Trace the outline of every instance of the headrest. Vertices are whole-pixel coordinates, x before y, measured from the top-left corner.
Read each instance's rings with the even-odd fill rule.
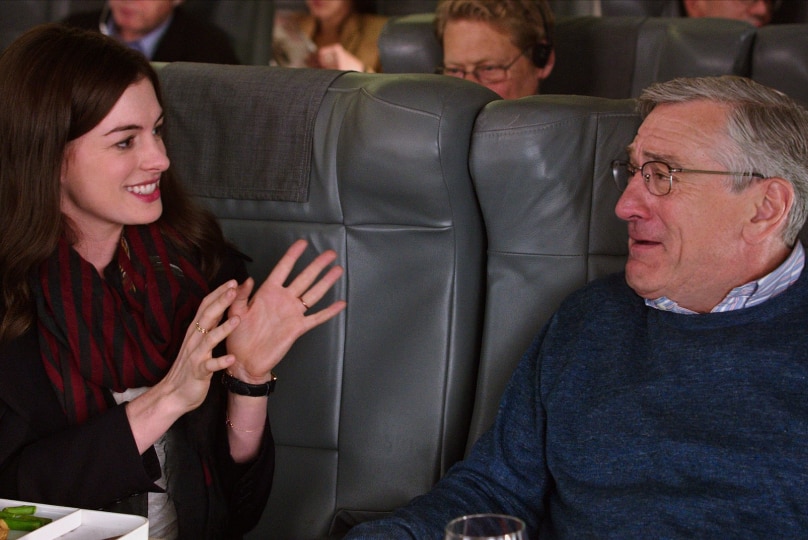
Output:
[[[262,66],[233,66],[178,62],[165,65],[159,70],[167,122],[166,134],[173,169],[179,171],[180,181],[194,186],[194,195],[205,197],[300,202],[307,202],[311,160],[312,134],[319,107],[328,87],[344,72],[330,70],[281,68]]]
[[[805,106],[808,106],[808,24],[783,24],[781,25],[769,25],[758,29],[754,47],[752,70],[752,78],[758,82],[782,91]]]
[[[443,61],[442,47],[435,34],[434,25],[434,13],[420,13],[399,17],[391,18],[385,25],[379,37],[378,44],[382,69],[386,73],[432,73]]]

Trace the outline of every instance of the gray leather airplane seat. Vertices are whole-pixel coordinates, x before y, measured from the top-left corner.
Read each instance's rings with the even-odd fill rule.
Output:
[[[349,304],[341,316],[303,336],[277,368],[278,385],[268,404],[277,446],[276,475],[269,505],[251,538],[314,538],[340,534],[352,523],[389,511],[428,489],[464,451],[475,388],[483,309],[485,243],[482,220],[467,167],[471,132],[477,112],[496,96],[479,85],[434,75],[392,76],[303,69],[175,63],[160,68],[167,114],[167,143],[172,166],[192,192],[217,215],[228,237],[253,260],[248,268],[260,282],[296,237],[310,240],[307,260],[327,248],[336,250],[346,273],[322,305],[341,297]]]
[[[625,148],[633,139],[640,122],[632,100],[612,100],[594,97],[549,95],[497,101],[487,105],[480,114],[475,125],[470,158],[472,176],[483,213],[488,241],[485,322],[473,421],[469,437],[469,447],[493,421],[504,386],[531,341],[565,297],[594,278],[622,270],[627,252],[627,227],[613,214],[620,194],[613,182],[610,165],[612,159],[625,159]]]

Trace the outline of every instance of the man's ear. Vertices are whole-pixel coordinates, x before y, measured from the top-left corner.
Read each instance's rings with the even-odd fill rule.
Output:
[[[553,48],[547,58],[547,60],[543,67],[539,68],[540,69],[539,78],[540,81],[548,77],[552,71],[556,60],[555,49]]]
[[[758,243],[768,239],[773,235],[778,235],[782,232],[794,202],[794,189],[791,183],[781,178],[774,177],[756,181],[758,186],[752,186],[757,192],[754,201],[755,207],[753,216],[744,226],[744,238],[751,243]]]

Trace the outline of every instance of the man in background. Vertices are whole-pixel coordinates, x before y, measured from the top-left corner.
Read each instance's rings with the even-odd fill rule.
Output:
[[[63,22],[68,25],[102,32],[141,52],[152,61],[163,62],[183,61],[228,64],[240,64],[229,37],[222,29],[187,12],[182,6],[183,0],[107,0],[103,9],[70,15]]]

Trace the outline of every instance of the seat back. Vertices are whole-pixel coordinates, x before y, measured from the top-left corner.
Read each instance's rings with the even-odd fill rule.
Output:
[[[344,297],[349,305],[341,316],[301,337],[277,369],[278,385],[268,404],[277,447],[276,476],[269,505],[251,538],[313,538],[338,533],[352,523],[391,510],[428,489],[463,452],[472,408],[483,313],[484,237],[482,221],[468,171],[468,155],[474,117],[496,95],[475,84],[434,75],[396,77],[319,70],[175,63],[161,67],[167,110],[167,141],[173,169],[218,217],[228,237],[253,259],[249,271],[260,281],[294,239],[304,236],[313,247],[307,255],[333,247],[346,273],[322,304]],[[311,88],[323,87],[321,97]]]
[[[663,17],[676,17],[683,16],[684,12],[681,0],[604,0],[600,3],[602,16],[608,17],[617,16],[640,16]]]
[[[555,40],[556,62],[552,72],[542,85],[541,92],[547,94],[575,94],[620,99],[635,97],[649,84],[684,76],[708,76],[728,74],[748,76],[750,69],[750,56],[756,28],[744,22],[725,19],[700,19],[653,17],[573,17],[558,20]]]
[[[7,0],[0,3],[0,52],[28,29],[37,25],[61,20],[71,13],[81,11],[88,11],[101,8],[105,0]]]
[[[558,18],[555,31],[556,62],[552,74],[542,83],[541,94],[572,94],[621,99],[637,97],[642,89],[652,83],[682,76],[703,76],[732,74],[748,76],[750,69],[750,56],[756,28],[744,22],[725,19],[697,19],[658,17],[609,17],[577,16]],[[404,73],[431,72],[442,63],[442,48],[434,33],[434,14],[426,13],[394,18],[388,21],[379,39],[380,60],[385,73]]]
[[[768,26],[758,29],[753,51],[753,58],[751,70],[751,77],[758,82],[778,89],[808,107],[808,24],[786,24]]]
[[[376,12],[381,15],[392,16],[405,15],[419,13],[433,12],[437,6],[438,0],[396,0],[394,1],[376,0]]]
[[[625,147],[632,141],[639,123],[633,100],[611,100],[593,97],[546,95],[489,103],[479,115],[474,130],[470,159],[471,172],[484,218],[488,240],[485,323],[473,419],[469,437],[469,446],[492,424],[502,392],[515,366],[533,338],[567,295],[591,280],[622,269],[627,251],[627,227],[613,213],[620,194],[612,180],[610,160],[625,158]]]
[[[443,61],[442,47],[435,34],[434,27],[434,13],[420,13],[389,18],[378,38],[379,55],[383,73],[432,73]]]

